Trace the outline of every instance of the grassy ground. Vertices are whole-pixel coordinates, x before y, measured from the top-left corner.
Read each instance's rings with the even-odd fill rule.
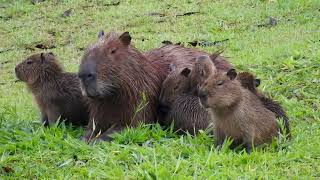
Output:
[[[28,0],[18,1],[0,0],[0,156],[0,179],[23,178],[47,178],[66,179],[70,178],[145,179],[219,179],[224,178],[303,179],[320,178],[320,104],[319,100],[320,86],[320,0],[249,0],[239,1],[223,0],[212,2],[208,0],[190,1],[171,0],[157,1],[110,1],[96,0],[89,2],[82,0],[61,0],[49,1],[33,4]],[[143,51],[160,46],[163,40],[170,40],[176,42],[189,42],[195,40],[203,40],[211,42],[229,39],[213,46],[200,48],[212,52],[221,48],[226,48],[224,53],[238,69],[251,71],[262,79],[261,89],[283,104],[289,115],[292,126],[293,139],[264,149],[259,148],[249,155],[242,152],[234,152],[225,148],[219,152],[212,146],[213,138],[203,132],[198,137],[178,136],[168,130],[163,130],[158,126],[142,126],[135,130],[130,129],[116,136],[114,141],[90,146],[78,140],[84,130],[61,126],[47,129],[40,126],[38,110],[32,101],[32,97],[23,84],[15,82],[14,68],[16,64],[31,53],[44,51],[36,47],[46,48],[56,54],[62,62],[66,70],[76,72],[85,47],[96,40],[97,32],[101,29],[107,30],[130,31],[136,46]],[[268,25],[270,15],[277,20],[276,24]],[[201,12],[195,14],[179,16],[189,12]],[[70,9],[71,13],[65,16],[61,14]]]

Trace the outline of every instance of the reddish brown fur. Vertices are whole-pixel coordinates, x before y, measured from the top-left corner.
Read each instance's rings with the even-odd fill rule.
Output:
[[[276,118],[282,118],[284,127],[286,135],[290,138],[291,137],[290,126],[288,117],[286,113],[282,107],[279,103],[275,101],[270,98],[266,97],[263,93],[258,91],[257,86],[258,86],[257,81],[257,80],[254,76],[254,75],[248,72],[242,72],[237,75],[237,80],[239,80],[242,86],[248,89],[252,92],[260,99],[262,103],[267,109],[271,111],[275,114]]]
[[[186,77],[181,75],[179,71],[185,68],[193,69],[196,57],[202,55],[209,55],[209,54],[197,49],[188,48],[178,45],[169,44],[162,47],[154,49],[146,53],[146,55],[156,66],[160,66],[160,71],[165,79],[162,85],[160,97],[159,116],[159,122],[163,125],[169,125],[174,118],[174,123],[175,129],[181,129],[184,131],[188,131],[192,133],[201,129],[205,129],[209,123],[206,118],[208,113],[201,111],[203,110],[198,101],[194,102],[196,99],[193,92],[196,86],[191,80],[192,80],[190,76]],[[225,71],[233,67],[230,63],[218,53],[211,55],[213,61],[218,68]],[[193,112],[198,119],[192,119],[188,110],[193,110]],[[177,71],[172,70],[170,71],[169,65],[174,66]],[[196,104],[198,107],[188,107],[188,104]],[[185,111],[180,108],[184,107]],[[201,121],[201,123],[194,124]],[[194,110],[200,110],[197,112]]]
[[[84,140],[90,140],[94,137],[101,131],[102,135],[99,138],[103,140],[111,138],[107,135],[115,131],[119,131],[128,126],[137,126],[139,122],[152,123],[156,121],[156,110],[161,83],[161,76],[156,68],[151,63],[148,59],[130,44],[131,38],[127,32],[121,35],[111,32],[107,37],[103,37],[96,43],[87,49],[84,56],[80,67],[79,76],[82,82],[84,93],[89,96],[90,112],[90,120]],[[138,107],[142,103],[142,93],[144,92],[148,101],[139,112],[135,113]],[[93,132],[94,122],[96,128]],[[95,80],[86,80],[86,78],[93,79]]]
[[[28,88],[34,96],[42,115],[42,120],[46,125],[53,124],[57,121],[60,116],[68,122],[70,122],[75,125],[86,125],[88,121],[88,110],[85,98],[81,94],[79,81],[76,75],[77,74],[64,72],[55,57],[52,53],[43,53],[39,54],[34,54],[16,66],[15,70],[17,78],[25,82]]]
[[[272,112],[265,108],[257,96],[252,93],[247,89],[242,87],[239,81],[235,80],[236,75],[235,71],[231,70],[226,73],[216,71],[214,65],[209,58],[202,58],[199,63],[204,62],[205,66],[211,63],[210,67],[203,69],[208,76],[200,85],[198,95],[203,106],[207,108],[214,122],[215,127],[214,131],[217,145],[221,145],[227,137],[231,137],[235,143],[240,143],[245,145],[248,152],[250,152],[252,145],[259,145],[270,141],[277,135],[278,127],[275,116]]]
[[[246,88],[255,94],[258,95],[258,92],[256,87],[260,84],[258,84],[256,83],[257,79],[253,76],[254,75],[248,72],[240,72],[242,73],[238,73],[237,78],[237,79],[241,84],[244,88]]]
[[[169,73],[170,71],[169,64],[173,64],[178,68],[183,68],[187,67],[192,68],[194,65],[196,57],[203,55],[207,55],[211,57],[212,57],[213,61],[217,68],[226,71],[233,67],[232,66],[224,57],[218,55],[221,53],[215,53],[211,55],[205,52],[198,49],[193,48],[189,48],[178,45],[177,45],[168,44],[163,46],[162,47],[153,49],[145,53],[145,56],[155,65],[161,70],[163,79],[161,80],[164,80]]]

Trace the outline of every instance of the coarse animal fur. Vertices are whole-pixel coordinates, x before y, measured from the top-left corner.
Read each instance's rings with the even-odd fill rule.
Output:
[[[209,125],[207,112],[201,107],[194,93],[196,85],[193,81],[196,77],[191,78],[190,73],[194,66],[196,57],[202,55],[209,55],[218,68],[225,71],[233,67],[224,57],[220,56],[220,53],[209,54],[197,49],[184,47],[180,45],[173,45],[169,43],[159,48],[157,48],[145,53],[147,57],[150,57],[151,62],[157,66],[160,64],[163,69],[159,68],[165,78],[161,86],[160,103],[158,107],[158,117],[160,125],[169,126],[173,121],[174,129],[184,132],[188,131],[192,134],[196,134],[201,129],[206,129]],[[191,116],[189,109],[193,111]],[[166,63],[166,67],[162,65]],[[190,118],[195,117],[197,118]]]
[[[85,125],[88,123],[89,115],[86,99],[82,96],[79,81],[75,73],[64,72],[55,56],[51,53],[40,53],[32,55],[16,66],[15,70],[17,78],[22,81],[25,82],[28,88],[32,93],[41,112],[42,118],[42,122],[46,125],[54,124],[60,118],[77,126],[81,125]]]
[[[229,137],[233,139],[234,144],[243,144],[248,152],[251,152],[252,146],[256,146],[265,143],[270,142],[278,133],[279,128],[275,117],[274,113],[265,108],[259,98],[247,89],[241,86],[240,82],[234,78],[236,78],[237,74],[233,68],[226,73],[215,70],[215,66],[208,57],[200,56],[197,61],[204,64],[202,73],[205,77],[203,82],[199,85],[198,96],[202,106],[206,108],[211,116],[211,118],[214,122],[214,132],[216,140],[215,142],[217,146],[221,146],[225,140],[225,139]]]
[[[277,102],[270,98],[266,96],[256,88],[260,85],[260,79],[254,78],[256,77],[252,74],[248,72],[242,72],[237,75],[237,80],[240,81],[241,85],[249,90],[257,96],[261,101],[264,106],[275,114],[276,118],[279,118],[283,120],[283,123],[285,132],[284,133],[281,129],[281,133],[285,135],[289,138],[291,138],[290,124],[289,121],[288,117],[285,111],[281,105]]]
[[[140,122],[147,123],[154,123],[156,120],[156,108],[158,104],[158,97],[160,93],[161,79],[161,73],[157,73],[158,69],[140,52],[131,44],[131,37],[129,33],[125,32],[121,34],[114,32],[110,32],[105,37],[104,33],[99,33],[99,41],[88,47],[82,59],[78,75],[81,80],[83,94],[89,98],[90,112],[90,121],[87,128],[86,133],[83,137],[84,141],[89,141],[97,136],[96,140],[110,140],[110,134],[114,132],[119,131],[128,126],[136,127]]]

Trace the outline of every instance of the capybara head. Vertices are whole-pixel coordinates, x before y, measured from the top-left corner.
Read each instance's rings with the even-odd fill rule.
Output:
[[[208,56],[204,55],[202,56],[200,56],[195,59],[196,62],[195,63],[191,73],[190,80],[191,87],[195,88],[195,90],[197,86],[205,80],[203,79],[207,79],[209,75],[208,73],[213,73],[218,69],[216,69],[212,59]],[[196,92],[197,91],[193,92],[196,93]]]
[[[230,107],[240,99],[241,95],[241,90],[240,83],[235,79],[237,75],[236,71],[233,69],[231,69],[227,72],[216,71],[215,67],[209,58],[197,57],[197,63],[201,64],[202,70],[200,67],[200,75],[203,80],[199,85],[198,90],[198,96],[203,107],[208,108],[210,107],[219,109],[222,108]]]
[[[260,84],[260,79],[255,78],[254,75],[248,72],[241,72],[240,74],[239,72],[236,79],[241,83],[242,87],[243,87],[249,90],[255,94],[257,94],[257,89],[256,89]]]
[[[175,65],[171,64],[170,67],[170,72],[167,77],[162,84],[162,86],[160,96],[160,106],[170,106],[177,97],[177,96],[188,92],[190,88],[190,84],[189,79],[191,71],[191,69],[187,67],[181,68],[177,68]]]
[[[30,56],[25,60],[16,66],[15,69],[16,76],[18,79],[31,85],[38,81],[39,80],[49,78],[56,74],[60,73],[63,71],[56,59],[53,53],[49,52],[50,53],[42,53],[34,54]]]
[[[129,33],[125,32],[119,35],[118,33],[111,32],[105,36],[102,30],[99,34],[99,38],[98,42],[88,48],[83,56],[78,75],[81,81],[81,87],[84,95],[93,98],[105,98],[116,95],[121,87],[123,83],[121,78],[118,77],[126,75],[129,79],[132,75],[126,72],[126,68],[122,68],[123,66],[135,68],[131,65],[139,63],[135,61],[130,61],[130,56],[136,55],[136,53],[129,53],[134,48],[129,47],[131,42],[131,37]],[[130,80],[135,81],[135,78]]]

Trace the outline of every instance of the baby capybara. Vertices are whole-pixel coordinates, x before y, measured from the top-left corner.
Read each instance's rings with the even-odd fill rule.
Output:
[[[42,118],[41,118],[44,125],[50,125],[55,123],[59,118],[78,126],[87,124],[89,119],[89,114],[86,99],[81,95],[80,84],[76,74],[72,73],[64,72],[55,56],[51,53],[40,53],[38,54],[34,54],[16,66],[15,70],[17,78],[22,81],[25,82],[28,88],[32,93],[41,112]]]
[[[252,146],[256,146],[265,143],[270,142],[278,133],[278,125],[274,113],[265,108],[257,96],[255,95],[247,89],[241,86],[240,82],[236,78],[237,74],[233,68],[226,73],[215,70],[215,67],[208,56],[201,56],[196,60],[200,63],[206,64],[202,74],[207,75],[203,82],[199,85],[198,94],[201,103],[208,111],[215,126],[214,131],[217,146],[222,145],[225,139],[229,137],[232,138],[234,143],[238,144],[243,144],[245,147],[247,152],[251,152]]]
[[[190,76],[191,70],[188,68],[178,69],[173,65],[171,65],[171,71],[168,76],[163,83],[160,96],[161,106],[159,106],[158,111],[159,118],[164,126],[170,126],[173,122],[173,128],[177,131],[183,133],[187,131],[188,132],[193,135],[197,134],[200,130],[204,130],[209,128],[210,117],[204,108],[200,104],[198,98],[190,93]]]
[[[153,64],[157,66],[160,64],[159,70],[165,74],[161,77],[166,77],[161,87],[160,103],[158,107],[159,124],[167,126],[174,122],[174,128],[177,130],[188,131],[193,134],[199,130],[207,128],[209,123],[207,120],[208,115],[200,105],[194,93],[193,94],[196,85],[192,80],[190,76],[190,71],[194,66],[196,57],[202,55],[210,55],[215,65],[220,69],[225,71],[232,68],[232,66],[224,57],[220,56],[220,53],[215,53],[211,55],[198,49],[184,47],[179,45],[173,45],[170,43],[166,45],[152,50],[146,53],[145,54]],[[193,117],[197,117],[198,119],[190,118],[192,117],[188,109],[192,109]],[[179,70],[176,72],[173,68]],[[167,66],[163,66],[163,64],[167,64]],[[196,104],[196,108],[192,106]],[[199,112],[195,112],[195,110],[199,110]],[[170,63],[171,71],[169,65]],[[185,103],[187,104],[180,104]]]
[[[110,134],[114,132],[123,130],[126,126],[137,126],[139,122],[148,123],[152,123],[156,121],[156,110],[158,99],[160,93],[161,79],[158,74],[156,69],[146,57],[131,45],[131,35],[127,32],[120,34],[114,32],[110,32],[105,36],[101,32],[98,42],[88,47],[82,59],[78,75],[81,80],[83,94],[87,96],[89,100],[90,110],[90,120],[85,134],[82,140],[89,141],[94,138],[97,140],[110,140]]]
[[[246,88],[248,89],[256,95],[258,96],[262,103],[267,109],[271,111],[275,114],[276,118],[280,118],[283,120],[284,130],[285,128],[285,133],[289,138],[291,137],[290,126],[288,117],[286,113],[280,104],[272,99],[264,95],[263,93],[259,92],[257,88],[260,84],[260,79],[255,78],[254,75],[248,72],[242,72],[237,75],[237,80],[240,81],[241,85]]]

